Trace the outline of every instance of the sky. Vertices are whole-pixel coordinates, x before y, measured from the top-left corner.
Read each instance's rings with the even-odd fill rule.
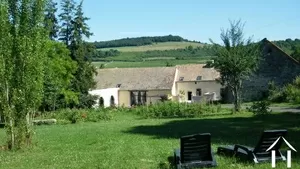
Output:
[[[255,41],[265,38],[272,40],[280,40],[300,38],[300,0],[249,0],[247,1],[235,0],[150,0],[146,1],[138,0],[84,0],[84,14],[91,19],[88,21],[91,31],[95,34],[87,41],[101,41],[132,37],[148,36],[177,35],[189,40],[194,40],[202,42],[209,42],[210,38],[216,42],[220,42],[220,36],[221,28],[228,28],[229,24],[229,20],[236,20],[241,19],[245,24],[244,32],[246,37],[252,36]]]

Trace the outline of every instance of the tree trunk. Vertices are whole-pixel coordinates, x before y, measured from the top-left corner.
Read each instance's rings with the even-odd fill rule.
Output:
[[[238,87],[234,87],[232,90],[233,95],[234,99],[234,110],[235,112],[239,112],[241,109],[241,103],[240,99],[241,100],[239,88]]]
[[[241,81],[237,81],[239,82],[234,86],[232,90],[234,99],[234,108],[235,112],[240,112],[241,108],[241,87],[242,83]]]
[[[27,112],[26,117],[26,144],[28,147],[31,143],[31,132],[32,134],[31,130],[31,126],[32,118],[31,120],[32,116],[30,114],[30,112],[31,111]],[[33,112],[32,115],[34,114]]]
[[[6,91],[6,102],[7,106],[5,111],[9,111],[7,112],[9,123],[9,127],[8,132],[10,139],[8,143],[8,147],[9,149],[13,149],[15,144],[15,138],[14,127],[13,116],[12,112],[10,108],[9,101],[9,89],[7,79],[5,83]]]
[[[10,150],[14,149],[15,141],[15,136],[14,129],[13,120],[10,116],[9,123],[9,130],[8,130],[10,137],[10,139],[8,143],[8,147]],[[11,112],[10,115],[11,117]]]

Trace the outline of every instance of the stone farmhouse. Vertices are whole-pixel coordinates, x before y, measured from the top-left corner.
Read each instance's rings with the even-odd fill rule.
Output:
[[[110,106],[110,100],[113,95],[114,101],[116,105],[130,106],[135,105],[155,103],[165,97],[175,101],[186,102],[199,102],[203,100],[220,100],[221,85],[217,81],[219,74],[214,68],[205,68],[205,64],[191,64],[189,65],[185,65],[173,67],[134,68],[121,68],[99,69],[96,77],[95,78],[97,85],[96,89],[90,91],[90,94],[102,97],[104,101],[104,106]]]

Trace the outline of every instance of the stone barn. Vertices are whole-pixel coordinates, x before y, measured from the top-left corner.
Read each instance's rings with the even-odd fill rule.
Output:
[[[296,77],[296,76],[300,75],[300,66],[299,62],[285,52],[273,43],[266,39],[262,39],[263,50],[262,55],[262,59],[256,72],[252,75],[248,81],[244,81],[243,88],[243,97],[244,101],[251,101],[258,100],[264,97],[267,93],[268,89],[268,85],[270,82],[274,82],[276,86],[282,87],[287,84],[292,82]]]

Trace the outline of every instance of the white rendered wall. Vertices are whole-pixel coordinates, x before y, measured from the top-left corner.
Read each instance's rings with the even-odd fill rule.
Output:
[[[110,102],[111,96],[113,96],[115,101],[115,105],[118,105],[118,94],[119,88],[110,88],[106,89],[101,89],[89,91],[89,94],[93,95],[97,95],[99,98],[97,100],[96,106],[95,104],[94,107],[98,107],[99,105],[99,101],[100,97],[102,97],[104,101],[104,107],[108,107],[110,106]]]

